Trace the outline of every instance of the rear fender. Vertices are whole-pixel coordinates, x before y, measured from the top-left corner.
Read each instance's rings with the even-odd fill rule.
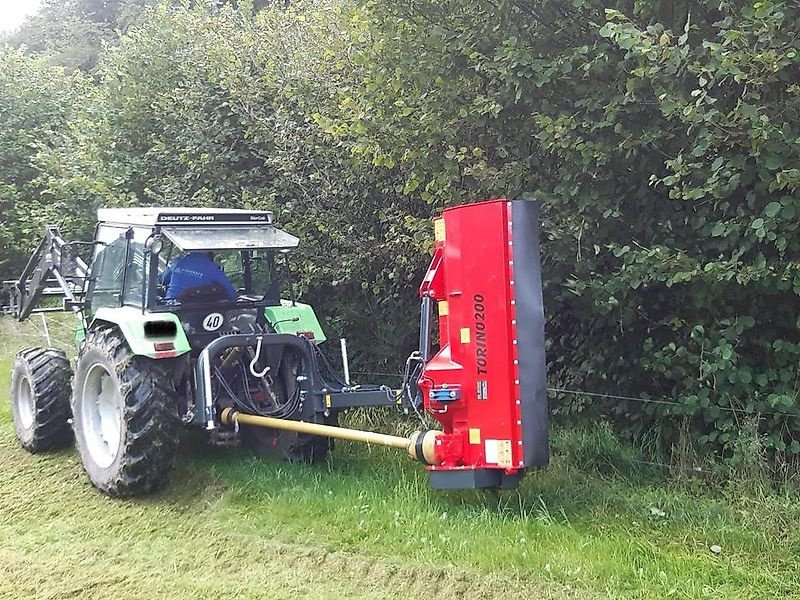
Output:
[[[310,305],[288,300],[281,300],[281,306],[267,306],[264,311],[266,317],[277,333],[285,334],[302,335],[316,344],[324,342],[326,338],[318,319],[313,309]]]
[[[115,308],[104,307],[97,310],[89,326],[90,330],[101,327],[105,324],[115,325],[123,335],[133,354],[155,359],[173,358],[190,352],[190,345],[178,316],[172,313],[164,312],[142,314],[141,309],[126,306]],[[171,344],[172,348],[164,345],[161,350],[156,348],[156,344]]]

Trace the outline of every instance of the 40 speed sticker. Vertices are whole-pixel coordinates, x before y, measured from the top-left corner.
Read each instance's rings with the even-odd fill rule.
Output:
[[[212,313],[207,315],[204,319],[202,324],[204,329],[207,331],[215,331],[221,327],[224,321],[224,316],[220,313]]]

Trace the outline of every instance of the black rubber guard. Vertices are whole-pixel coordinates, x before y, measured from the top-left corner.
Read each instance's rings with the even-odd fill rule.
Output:
[[[549,414],[546,383],[544,321],[540,256],[539,251],[539,208],[537,203],[519,200],[513,202],[511,209],[514,271],[514,284],[518,349],[522,429],[525,466],[546,466],[549,459]]]

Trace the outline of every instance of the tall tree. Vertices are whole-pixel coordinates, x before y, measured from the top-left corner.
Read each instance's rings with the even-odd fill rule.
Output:
[[[7,38],[7,42],[16,47],[25,48],[28,52],[46,54],[50,63],[75,70],[91,71],[97,64],[105,44],[116,39],[117,31],[126,29],[137,20],[149,0],[43,0],[40,10],[25,21],[19,30]]]
[[[74,197],[58,193],[53,186],[54,165],[68,159],[76,129],[80,127],[81,104],[93,95],[91,85],[82,75],[65,73],[63,69],[47,65],[43,59],[26,55],[18,50],[0,50],[0,188],[0,213],[4,216],[0,225],[0,277],[7,278],[18,275],[27,258],[28,253],[39,239],[44,223],[65,224],[73,232],[81,228],[90,218],[92,206]]]

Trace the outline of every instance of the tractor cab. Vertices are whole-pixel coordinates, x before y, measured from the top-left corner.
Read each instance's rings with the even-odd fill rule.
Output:
[[[99,221],[95,237],[97,244],[87,307],[93,310],[102,306],[129,305],[152,310],[167,305],[173,310],[185,305],[217,304],[224,300],[240,303],[266,303],[279,304],[280,280],[289,274],[287,268],[280,274],[275,254],[284,255],[298,246],[299,239],[272,225],[272,214],[266,211],[191,209],[102,209],[98,211]],[[237,290],[237,298],[233,299],[214,295],[213,291],[193,291],[179,298],[165,298],[163,289],[159,288],[159,276],[166,272],[171,264],[189,253],[202,253],[212,258]]]
[[[295,301],[289,265],[289,252],[298,246],[298,238],[274,226],[271,212],[260,211],[181,208],[99,209],[95,253],[85,299],[85,307],[90,318],[101,308],[132,307],[151,314],[166,313],[177,315],[193,348],[202,349],[213,338],[223,333],[253,332],[298,333],[318,342],[325,339],[311,307]],[[179,276],[172,273],[182,274],[190,284],[180,288],[174,285]]]

